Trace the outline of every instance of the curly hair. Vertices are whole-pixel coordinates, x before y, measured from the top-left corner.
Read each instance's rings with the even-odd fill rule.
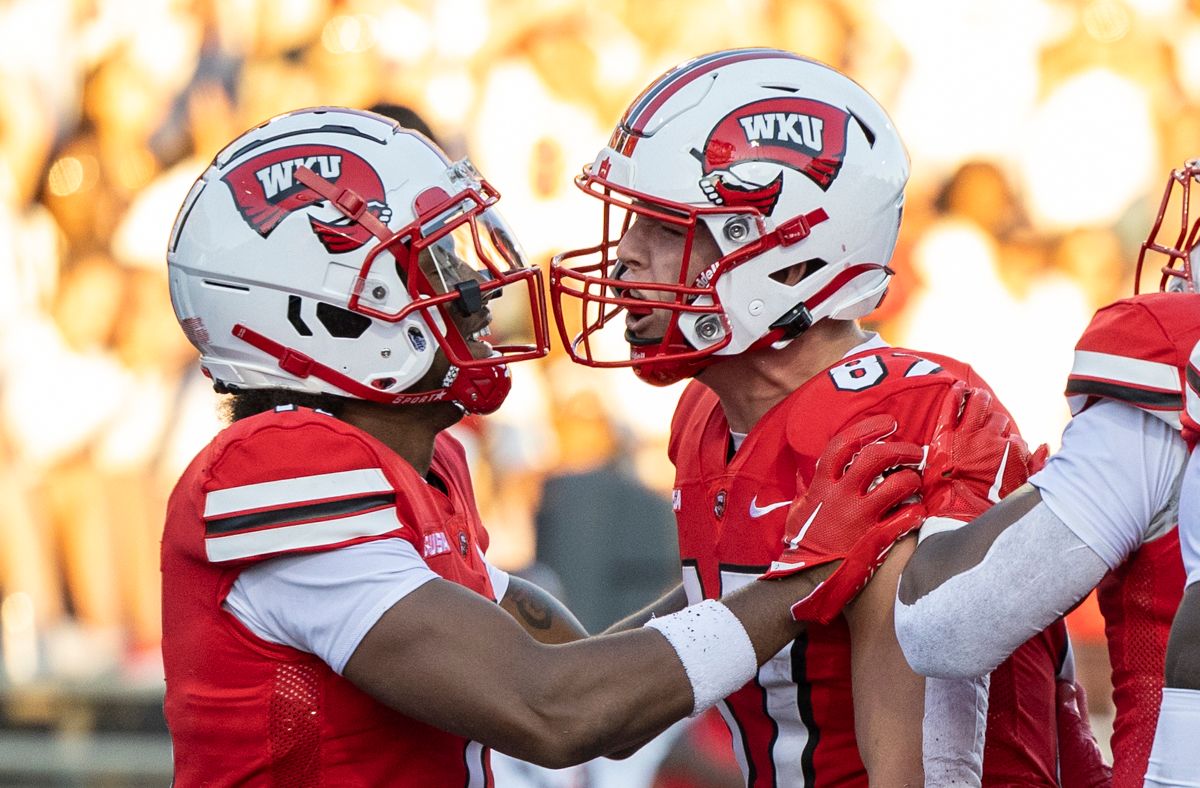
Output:
[[[224,420],[231,423],[286,405],[293,405],[325,411],[336,418],[340,418],[347,402],[347,398],[325,393],[317,394],[280,388],[240,389],[216,383],[213,388],[220,394],[227,395],[221,406],[221,415]]]

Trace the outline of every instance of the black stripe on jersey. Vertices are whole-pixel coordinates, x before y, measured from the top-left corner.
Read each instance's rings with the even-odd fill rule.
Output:
[[[395,503],[395,493],[385,493],[286,508],[229,517],[207,521],[205,528],[207,535],[223,535],[235,532],[304,521],[325,519],[363,513]]]
[[[746,784],[749,788],[755,785],[757,778],[757,771],[756,764],[753,752],[749,745],[745,726],[735,713],[733,708],[728,702],[722,701],[726,711],[733,720],[736,728],[736,733],[740,736],[742,744],[742,748],[747,766],[746,780]]]
[[[1074,378],[1069,378],[1066,390],[1066,395],[1080,395],[1104,397],[1118,400],[1142,407],[1161,410],[1179,409],[1181,405],[1181,393],[1145,389],[1121,385],[1113,382]]]
[[[768,743],[766,752],[768,762],[772,768],[772,786],[779,786],[779,774],[777,773],[774,749],[780,734],[778,722],[770,711],[768,704],[769,693],[760,683],[756,675],[753,681],[759,692],[764,716],[771,722],[772,732]]]
[[[1194,391],[1200,393],[1200,373],[1190,362],[1186,367],[1186,378],[1188,386]]]
[[[791,651],[791,661],[792,679],[797,689],[797,709],[801,720],[808,732],[808,738],[801,757],[801,767],[805,786],[814,786],[816,782],[814,755],[819,742],[820,731],[815,721],[811,700],[811,686],[806,677],[806,660],[808,644],[807,631],[793,641]]]
[[[736,564],[720,563],[718,566],[718,571],[723,572],[727,571],[731,573],[753,575],[757,576],[762,574],[769,570],[770,565],[740,565]],[[724,591],[722,588],[722,596]]]

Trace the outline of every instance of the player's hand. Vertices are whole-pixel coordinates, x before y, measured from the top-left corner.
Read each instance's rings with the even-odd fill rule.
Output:
[[[1044,444],[1031,454],[1027,445],[1016,431],[1011,419],[985,389],[969,387],[965,382],[957,381],[944,399],[930,447],[924,475],[923,499],[929,514],[967,521],[978,515],[1024,483],[1027,478],[1045,464],[1048,449]]]
[[[1056,720],[1059,746],[1060,781],[1063,788],[1108,788],[1112,781],[1112,769],[1104,763],[1102,754],[1090,726],[1085,694],[1082,686],[1068,679],[1058,679],[1057,684]]]
[[[865,586],[895,542],[919,526],[925,517],[921,503],[909,502],[921,488],[921,478],[916,469],[925,457],[922,447],[907,443],[884,441],[896,431],[897,422],[890,416],[882,414],[861,420],[833,438],[816,465],[813,478],[805,494],[791,505],[786,524],[783,554],[760,579],[777,579],[834,561],[842,561],[832,574],[791,608],[794,619],[828,623]]]

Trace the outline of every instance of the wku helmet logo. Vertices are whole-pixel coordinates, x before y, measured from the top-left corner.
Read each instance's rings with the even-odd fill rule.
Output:
[[[382,182],[377,172],[361,157],[346,150],[328,145],[297,145],[271,151],[252,158],[239,165],[223,177],[243,218],[247,224],[265,238],[292,212],[315,205],[324,199],[295,178],[295,170],[303,165],[324,179],[355,192],[367,202],[368,210],[386,224],[392,214],[385,202]],[[327,221],[309,215],[310,227],[330,253],[344,253],[360,248],[372,237],[369,231],[356,222],[340,215]]]
[[[723,118],[712,130],[702,152],[694,152],[704,169],[700,185],[710,201],[718,205],[753,207],[768,215],[773,211],[782,188],[783,170],[778,170],[773,179],[764,183],[761,176],[751,179],[744,164],[768,162],[795,170],[805,175],[823,190],[827,190],[839,173],[845,155],[848,112],[812,99],[779,98],[759,101],[741,107]]]

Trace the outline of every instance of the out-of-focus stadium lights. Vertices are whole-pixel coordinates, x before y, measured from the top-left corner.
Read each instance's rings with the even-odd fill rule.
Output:
[[[51,194],[62,198],[91,188],[98,178],[98,164],[93,156],[87,155],[82,157],[68,156],[60,158],[51,165],[47,175],[47,186]]]
[[[199,21],[193,17],[169,12],[165,8],[156,12],[151,12],[148,18],[139,18],[129,48],[129,55],[137,70],[159,84],[181,87],[186,84],[194,70],[202,38],[202,31]]]
[[[643,74],[643,51],[636,41],[625,35],[616,35],[599,49],[596,55],[600,81],[607,85],[630,83]]]
[[[0,606],[0,630],[2,634],[3,659],[6,676],[13,684],[25,683],[33,679],[37,671],[38,656],[37,651],[37,634],[35,628],[33,601],[28,593],[19,591],[6,596]]]
[[[334,54],[343,54],[367,51],[376,44],[375,30],[376,20],[371,15],[361,15],[337,15],[328,20],[322,30],[321,40],[324,48]]]
[[[944,1],[913,3],[898,0],[884,0],[876,6],[891,31],[899,38],[910,59],[910,70],[897,100],[889,107],[914,162],[916,172],[931,164],[948,170],[969,158],[1003,156],[1037,98],[1038,84],[1038,48],[1056,22],[1053,12],[1042,0],[1014,0],[1007,4]]]
[[[1193,101],[1200,99],[1200,26],[1192,26],[1178,39],[1175,51],[1178,62],[1175,73],[1185,91]]]
[[[468,58],[480,49],[486,41],[491,27],[487,1],[483,0],[439,0],[433,7],[433,21],[435,49],[438,54],[449,59]]]
[[[1106,69],[1093,69],[1065,81],[1041,105],[1031,119],[1017,155],[1030,209],[1038,225],[1061,230],[1081,225],[1114,223],[1134,200],[1146,194],[1158,165],[1158,144],[1147,96],[1136,84]]]
[[[1121,0],[1093,0],[1082,10],[1082,23],[1089,36],[1101,43],[1113,43],[1125,37],[1131,28],[1132,20],[1129,10]]]
[[[427,81],[424,93],[424,104],[434,121],[434,125],[445,124],[455,126],[461,125],[475,98],[475,85],[468,73],[460,70],[447,70],[433,76]]]
[[[392,6],[377,13],[375,27],[378,51],[386,58],[404,63],[415,63],[427,57],[431,47],[432,29],[425,18],[402,6]]]
[[[1160,19],[1173,16],[1180,13],[1186,13],[1185,4],[1186,0],[1126,0],[1126,4],[1138,18]]]

